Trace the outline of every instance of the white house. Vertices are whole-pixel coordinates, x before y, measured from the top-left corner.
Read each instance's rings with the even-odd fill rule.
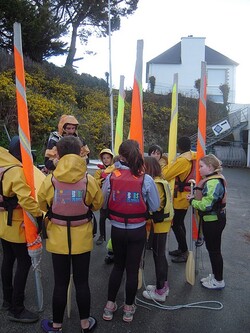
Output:
[[[180,42],[148,62],[146,68],[146,81],[148,84],[148,89],[150,89],[149,79],[151,76],[155,77],[155,93],[164,94],[171,92],[173,83],[173,75],[178,72],[178,82],[179,92],[187,96],[198,97],[198,92],[194,86],[197,79],[200,79],[201,73],[201,61],[205,61],[207,65],[207,98],[216,102],[223,103],[223,95],[219,88],[219,85],[226,84],[230,87],[228,102],[233,104],[235,101],[235,74],[238,63],[209,47],[205,45],[205,37],[193,37],[192,35],[187,37],[182,37]]]

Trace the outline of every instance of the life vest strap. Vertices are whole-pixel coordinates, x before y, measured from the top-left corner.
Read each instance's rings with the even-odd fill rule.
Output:
[[[2,173],[0,181],[0,195],[2,196],[2,200],[4,200],[0,203],[0,207],[4,208],[8,213],[7,221],[7,225],[10,226],[12,226],[12,224],[13,210],[20,207],[18,204],[18,199],[16,195],[12,197],[7,197],[3,195],[3,189],[2,185],[3,179],[5,172],[15,167],[21,167],[21,165],[14,165],[5,169]]]
[[[18,206],[18,201],[17,196],[11,197],[9,197],[3,196],[3,200],[4,201],[0,202],[0,207],[4,208],[8,213],[7,220],[7,224],[8,226],[12,226],[13,209],[20,208],[19,204]]]
[[[109,209],[108,211],[109,215],[113,215],[119,217],[121,217],[125,219],[129,219],[143,217],[147,218],[148,216],[148,212],[142,213],[127,214],[116,212],[118,211],[114,211]]]
[[[81,220],[88,219],[89,222],[92,218],[92,215],[90,210],[87,214],[83,214],[74,216],[68,216],[57,214],[56,214],[52,212],[51,213],[49,217],[50,219],[53,218],[60,220],[63,220],[69,222],[77,221]]]

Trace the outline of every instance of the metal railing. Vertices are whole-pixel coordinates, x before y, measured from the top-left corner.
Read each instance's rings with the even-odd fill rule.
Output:
[[[213,124],[208,126],[206,130],[206,147],[208,147],[212,146],[217,142],[221,140],[226,137],[234,131],[234,130],[243,128],[247,126],[248,118],[247,111],[248,113],[248,107],[244,107],[232,113],[228,114],[228,116]],[[223,121],[223,120],[227,120],[230,125],[229,129],[223,132],[218,135],[215,135],[212,129],[215,125]],[[196,147],[197,143],[197,133],[190,137],[192,147]]]

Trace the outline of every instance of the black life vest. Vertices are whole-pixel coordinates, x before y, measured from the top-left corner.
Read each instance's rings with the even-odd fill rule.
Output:
[[[19,165],[12,165],[14,166],[6,167],[0,167],[0,211],[7,211],[8,213],[7,221],[7,225],[11,227],[12,223],[13,210],[17,208],[21,208],[18,204],[18,199],[16,195],[9,197],[3,195],[3,189],[2,185],[3,179],[5,172],[14,167],[22,167]]]
[[[151,217],[155,224],[156,223],[170,221],[172,221],[174,215],[174,211],[172,199],[171,190],[169,184],[166,180],[162,179],[154,179],[155,183],[159,183],[162,184],[164,192],[164,206],[160,211],[156,211],[152,213],[150,213]]]
[[[182,181],[181,181],[179,176],[176,177],[175,182],[175,186],[174,193],[176,198],[177,196],[177,191],[182,192],[190,192],[190,179],[196,179],[196,160],[192,160],[190,161],[192,164],[190,172],[186,178]]]

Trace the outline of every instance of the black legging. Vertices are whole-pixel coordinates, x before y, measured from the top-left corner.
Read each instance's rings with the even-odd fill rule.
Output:
[[[212,272],[214,275],[216,280],[219,281],[223,280],[223,260],[221,252],[221,241],[222,231],[224,230],[226,223],[226,216],[223,217],[225,218],[223,218],[218,221],[208,221],[206,222],[202,221],[202,228],[205,242],[209,255],[212,268]]]
[[[2,283],[3,293],[3,299],[11,304],[11,312],[16,315],[23,311],[24,307],[24,293],[28,275],[31,264],[31,259],[28,253],[27,247],[27,243],[15,243],[11,242],[1,239],[3,251],[3,258],[1,270]],[[17,261],[16,272],[15,270],[14,281],[13,278],[13,270],[15,261]]]
[[[166,280],[167,282],[168,276],[168,264],[165,251],[166,245],[166,243],[167,233],[155,233],[153,236],[153,256],[155,265],[156,281],[156,285],[157,289],[162,289],[164,286]]]
[[[178,249],[182,251],[180,252],[186,252],[188,249],[186,239],[186,230],[184,222],[185,216],[187,212],[187,210],[185,209],[175,209],[174,211],[174,215],[172,228],[174,232],[178,245]]]
[[[108,292],[108,300],[114,302],[118,293],[122,279],[124,270],[126,269],[126,284],[125,288],[126,298],[125,303],[128,305],[133,305],[136,294],[138,285],[138,272],[141,258],[143,250],[146,240],[146,229],[145,225],[141,227],[136,229],[122,229],[112,226],[111,232],[111,236],[114,255],[114,265],[109,279]]]
[[[71,261],[72,263],[72,267],[73,279],[76,291],[76,298],[80,319],[80,320],[88,318],[90,313],[90,292],[88,280],[89,275],[90,251],[82,254],[72,255],[71,256],[67,255],[56,254],[52,253],[52,258],[54,273],[54,283],[55,281],[53,296],[53,322],[58,323],[62,323],[63,321],[64,313],[67,302],[67,292],[70,279],[71,267]]]
[[[105,223],[107,216],[107,210],[102,208],[100,210],[99,227],[100,236],[103,236],[104,238],[105,241],[106,239],[105,227]]]

